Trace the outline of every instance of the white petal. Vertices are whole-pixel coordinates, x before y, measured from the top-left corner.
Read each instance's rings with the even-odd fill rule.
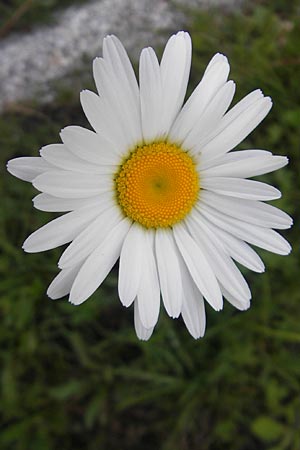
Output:
[[[85,198],[113,190],[113,177],[110,175],[105,175],[78,173],[69,171],[57,170],[58,171],[53,170],[44,173],[35,178],[32,185],[37,189],[51,195],[64,198]]]
[[[125,137],[119,122],[116,118],[115,111],[113,111],[110,104],[103,98],[101,98],[93,92],[87,90],[81,91],[80,98],[82,107],[87,118],[91,125],[98,134],[106,139],[107,141],[112,142],[114,150],[118,155],[122,155],[127,148],[124,144]]]
[[[135,98],[133,98],[132,93],[127,84],[123,85],[124,81],[114,70],[110,63],[102,58],[96,58],[93,63],[93,69],[94,77],[101,101],[105,103],[106,109],[111,111],[113,117],[115,122],[114,126],[119,129],[123,137],[123,142],[126,147],[130,148],[141,140],[140,112],[136,103]]]
[[[52,144],[44,147],[39,151],[43,159],[55,166],[63,170],[68,170],[78,172],[90,173],[99,174],[112,174],[117,171],[117,166],[99,165],[94,164],[96,163],[90,163],[80,158],[67,149],[66,145],[60,144]]]
[[[206,220],[202,214],[201,221],[204,222],[219,239],[222,242],[224,250],[234,259],[238,262],[251,270],[259,273],[264,272],[265,268],[263,262],[257,253],[245,242],[237,238],[231,234],[214,225],[214,224]]]
[[[94,129],[97,133],[102,134],[104,130],[103,131],[104,126],[102,120],[103,114],[104,116],[103,106],[98,95],[91,91],[87,90],[83,90],[80,94],[80,99],[83,110],[89,122]]]
[[[196,339],[204,336],[206,323],[206,319],[204,302],[203,297],[200,293],[188,271],[184,262],[180,259],[180,266],[183,288],[182,317],[188,330],[192,336]]]
[[[145,237],[145,231],[138,223],[134,223],[131,227],[124,241],[120,256],[119,269],[118,290],[120,299],[123,305],[127,307],[131,305],[137,295],[140,283],[141,275],[143,269],[142,265],[143,259],[143,244]]]
[[[116,74],[119,81],[119,87],[126,92],[126,100],[130,108],[131,116],[136,132],[136,140],[140,141],[142,137],[141,122],[140,105],[139,88],[133,68],[126,51],[121,42],[114,35],[105,37],[103,44],[103,54],[104,60],[108,62],[111,67],[112,71]],[[137,142],[133,143],[136,145]]]
[[[65,296],[69,294],[73,283],[78,273],[80,266],[77,265],[66,269],[61,270],[57,276],[53,279],[52,283],[48,286],[47,294],[50,298],[54,300]]]
[[[203,159],[203,155],[201,154],[198,159],[199,161],[198,166],[199,170],[204,172],[208,169],[213,169],[213,168],[223,164],[232,164],[238,161],[241,161],[248,158],[253,158],[256,156],[272,156],[272,153],[269,151],[257,149],[250,149],[252,150],[233,151],[229,153],[219,155],[219,156],[213,159]]]
[[[183,143],[184,148],[190,149],[191,154],[198,154],[202,149],[198,144],[201,138],[202,138],[211,132],[217,125],[224,114],[227,110],[233,98],[235,91],[235,84],[233,81],[229,81],[224,85],[222,86],[207,106],[195,125],[187,136]]]
[[[268,204],[256,201],[237,199],[239,198],[233,198],[226,196],[203,190],[201,193],[201,202],[227,215],[262,227],[271,228],[284,229],[289,228],[292,224],[292,219],[284,212]]]
[[[208,84],[211,84],[211,80],[212,74],[216,71],[217,67],[220,71],[220,64],[223,64],[222,63],[226,65],[226,69],[222,67],[222,68],[225,72],[226,73],[222,76],[222,80],[224,76],[224,79],[222,83],[222,84],[226,82],[229,74],[230,69],[229,64],[227,58],[224,54],[218,53],[216,53],[211,59],[208,64],[205,70],[204,75],[201,81],[208,75],[211,77],[209,79],[210,83]]]
[[[85,206],[55,219],[45,225],[30,235],[25,241],[22,248],[27,252],[31,253],[43,251],[51,249],[67,243],[73,240],[99,213],[99,208],[93,204],[94,205]],[[101,199],[99,199],[99,206],[101,203]]]
[[[258,100],[244,111],[237,117],[227,124],[226,114],[220,123],[216,136],[211,139],[207,138],[208,142],[205,144],[199,143],[204,158],[210,159],[214,158],[231,150],[249,135],[265,117],[272,107],[272,102],[269,97],[265,97]]]
[[[122,220],[122,215],[119,209],[115,205],[111,206],[111,201],[106,202],[108,203],[102,205],[101,211],[99,211],[99,216],[92,221],[73,241],[62,254],[58,264],[59,268],[67,268],[79,263],[86,259],[106,238],[112,228]]]
[[[7,165],[7,169],[11,174],[20,179],[26,181],[31,182],[39,175],[47,171],[52,169],[53,167],[41,158],[39,157],[19,157],[8,161]]]
[[[191,40],[189,34],[184,32],[180,32],[171,37],[167,43],[163,54],[160,66],[161,72],[164,111],[162,122],[163,129],[167,134],[171,126],[183,103],[186,92],[190,69],[191,61]]]
[[[212,160],[210,167],[205,168],[201,160],[199,166],[201,169],[201,174],[204,176],[216,176],[248,178],[249,177],[257,176],[277,170],[283,167],[288,163],[288,158],[281,156],[275,156],[268,152],[260,150],[244,150],[240,151],[235,151],[221,156],[220,159]]]
[[[143,137],[146,142],[155,140],[162,137],[164,130],[161,128],[163,108],[163,104],[161,76],[159,64],[155,53],[152,48],[146,48],[141,52],[139,68],[140,92]]]
[[[283,237],[273,230],[257,226],[228,216],[206,205],[201,204],[201,209],[199,208],[200,213],[210,221],[222,229],[232,234],[240,239],[277,254],[285,255],[290,253],[291,247],[287,241]]]
[[[217,53],[210,62],[204,74],[202,79],[187,101],[178,115],[170,132],[170,139],[176,142],[181,142],[186,137],[189,132],[196,124],[199,118],[210,101],[227,80],[230,68],[226,56]]]
[[[219,194],[240,198],[251,200],[271,200],[280,198],[281,194],[279,190],[267,184],[260,182],[251,180],[247,180],[238,178],[218,177],[207,177],[202,174],[201,181],[201,187]]]
[[[153,332],[154,328],[154,327],[149,328],[145,328],[141,321],[139,313],[137,301],[135,301],[134,304],[134,323],[137,336],[140,340],[147,341],[151,336]]]
[[[243,311],[243,310],[247,310],[250,306],[250,299],[240,298],[238,298],[234,296],[229,292],[221,285],[222,295],[223,293],[224,298],[236,308]]]
[[[68,199],[55,197],[45,193],[41,193],[34,197],[33,200],[34,207],[39,210],[49,212],[66,212],[75,210],[84,206],[88,206],[90,204],[97,202],[99,196],[89,197],[91,198],[73,199]],[[101,195],[106,195],[105,193]]]
[[[233,122],[242,114],[244,114],[248,109],[254,105],[259,101],[264,98],[262,91],[258,89],[250,93],[237,103],[234,107],[230,109],[222,119],[218,127],[208,136],[201,140],[201,146],[206,144],[215,137]]]
[[[214,233],[206,226],[205,222],[201,220],[201,216],[194,214],[193,216],[189,216],[186,221],[190,232],[202,250],[215,275],[221,284],[233,295],[238,298],[251,299],[251,293],[247,283],[243,277],[239,270],[228,255],[223,249],[222,243]]]
[[[108,274],[116,262],[120,254],[122,244],[127,233],[131,223],[126,217],[114,227],[103,242],[93,252],[87,259],[81,268],[73,284],[70,294],[69,301],[75,305],[79,305],[89,298],[101,284]]]
[[[115,72],[119,77],[123,84],[128,86],[137,105],[139,100],[139,92],[138,85],[133,68],[126,51],[123,45],[117,37],[113,35],[111,35],[104,38],[103,45],[103,56],[106,61],[110,63]]]
[[[199,290],[211,306],[217,311],[223,308],[222,297],[219,285],[213,272],[202,251],[195,241],[192,238],[180,223],[173,227],[175,240],[181,254],[192,277]]]
[[[121,154],[111,141],[110,141],[103,136],[87,129],[77,126],[69,126],[63,129],[62,128],[60,135],[62,140],[68,149],[75,155],[93,164],[96,164],[102,166],[113,166],[119,163],[120,158],[119,155]]]
[[[145,234],[146,239],[144,239],[143,248],[143,258],[141,278],[136,302],[137,301],[140,319],[144,327],[148,329],[154,327],[158,320],[160,305],[160,289],[156,265],[153,250],[153,237],[151,231],[147,231]]]
[[[155,244],[157,265],[162,296],[165,308],[170,317],[176,318],[181,314],[182,296],[183,295],[180,268],[177,253],[177,249],[171,230],[157,229],[155,235]]]
[[[243,113],[258,101],[265,97],[260,89],[256,89],[248,94],[237,103],[226,115],[223,120],[223,125],[228,125],[233,120],[240,116]]]

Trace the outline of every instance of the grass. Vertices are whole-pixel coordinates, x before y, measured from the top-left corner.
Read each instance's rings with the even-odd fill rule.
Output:
[[[192,34],[194,49],[191,83],[195,86],[210,57],[217,51],[224,52],[231,61],[233,79],[237,82],[237,99],[258,87],[273,98],[274,106],[265,122],[241,144],[241,148],[265,148],[290,157],[290,167],[262,178],[282,189],[283,199],[273,202],[295,218],[295,228],[283,233],[293,244],[293,253],[287,258],[260,251],[266,264],[266,273],[259,275],[244,271],[254,296],[251,309],[241,314],[228,305],[218,315],[207,306],[208,326],[204,339],[195,342],[189,335],[180,320],[171,321],[163,311],[153,338],[147,343],[138,342],[133,332],[133,311],[121,307],[117,297],[117,267],[89,301],[77,308],[64,301],[50,301],[45,294],[46,287],[55,275],[59,250],[39,254],[25,255],[21,249],[22,242],[29,233],[48,221],[51,215],[32,210],[30,200],[35,191],[29,185],[8,175],[1,169],[0,267],[1,325],[0,331],[1,391],[1,415],[0,448],[10,450],[97,449],[148,450],[220,450],[226,448],[233,450],[296,450],[300,448],[300,361],[298,357],[300,348],[299,239],[299,175],[300,68],[299,53],[300,40],[299,0],[287,5],[282,1],[260,3],[233,14],[218,11],[193,13],[187,28]],[[78,103],[78,94],[64,87],[51,105],[41,106],[34,101],[20,105],[0,117],[0,137],[2,168],[8,158],[25,155],[36,155],[40,146],[56,141],[60,129],[69,124],[87,125]]]

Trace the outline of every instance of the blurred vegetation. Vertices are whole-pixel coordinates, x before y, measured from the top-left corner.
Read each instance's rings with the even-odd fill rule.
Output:
[[[0,39],[6,36],[13,31],[30,31],[30,29],[38,23],[43,24],[55,21],[55,18],[59,17],[58,12],[64,8],[73,4],[86,2],[86,0],[7,0],[3,1],[0,0]]]
[[[69,124],[87,125],[79,105],[77,90],[59,89],[55,102],[44,107],[33,101],[12,106],[0,118],[1,173],[0,260],[0,311],[1,415],[0,448],[7,450],[99,449],[116,450],[209,450],[300,450],[300,361],[299,218],[299,190],[300,58],[300,4],[299,0],[292,2],[276,1],[272,2],[262,1],[231,14],[218,10],[193,13],[187,28],[192,34],[194,49],[191,84],[195,86],[210,57],[217,51],[225,53],[231,61],[232,77],[237,83],[237,99],[259,87],[274,99],[274,107],[265,122],[242,144],[241,148],[265,148],[290,157],[290,167],[262,178],[282,189],[283,199],[273,203],[290,213],[296,221],[292,230],[284,233],[293,244],[293,253],[286,258],[260,251],[266,264],[266,273],[259,275],[244,271],[253,293],[252,309],[242,313],[227,305],[218,315],[207,306],[208,324],[206,335],[202,340],[194,341],[188,334],[181,320],[171,321],[163,311],[155,333],[148,343],[137,341],[133,328],[133,312],[122,307],[117,296],[117,268],[112,272],[103,285],[85,304],[77,308],[65,301],[50,301],[45,294],[47,286],[55,275],[59,250],[38,254],[24,254],[21,245],[26,236],[51,218],[51,214],[33,211],[30,198],[36,193],[31,186],[6,174],[4,167],[6,160],[17,156],[38,154],[39,147],[58,140],[58,130]]]

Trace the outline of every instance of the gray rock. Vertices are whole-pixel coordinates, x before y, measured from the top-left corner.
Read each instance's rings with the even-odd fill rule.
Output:
[[[120,37],[133,59],[137,57],[141,48],[148,45],[155,46],[166,39],[167,31],[176,31],[184,25],[184,7],[208,7],[218,5],[229,7],[235,7],[243,0],[176,0],[176,2],[163,0],[99,0],[80,6],[74,6],[67,9],[57,17],[55,25],[40,28],[26,34],[14,34],[0,42],[0,110],[12,103],[32,97],[38,93],[40,98],[44,100],[51,98],[50,81],[62,78],[79,65],[85,55],[91,60],[96,56],[101,54],[101,45],[103,37],[108,34],[115,34]]]

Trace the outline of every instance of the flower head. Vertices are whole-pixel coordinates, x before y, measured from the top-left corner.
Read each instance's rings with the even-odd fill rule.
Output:
[[[276,170],[287,164],[287,158],[273,155],[265,150],[231,151],[265,118],[273,103],[258,90],[252,92],[227,112],[235,91],[234,81],[228,81],[229,65],[226,57],[218,53],[213,57],[197,87],[183,106],[191,65],[191,41],[188,32],[179,32],[168,40],[160,64],[152,47],[143,49],[140,58],[138,83],[125,49],[115,36],[105,37],[103,45],[103,58],[95,59],[93,68],[98,94],[88,91],[81,92],[81,105],[94,131],[76,126],[69,126],[61,131],[62,143],[42,147],[39,157],[17,158],[8,162],[8,170],[14,175],[33,184],[41,193],[34,198],[34,206],[43,211],[68,212],[36,231],[26,239],[23,249],[28,252],[41,252],[70,242],[59,261],[60,272],[48,287],[48,295],[54,299],[68,295],[71,303],[78,305],[85,301],[101,284],[119,258],[118,290],[121,302],[127,307],[134,303],[134,321],[138,337],[145,340],[149,338],[158,319],[161,297],[167,313],[174,318],[181,314],[190,333],[196,338],[203,336],[205,329],[204,298],[216,311],[222,308],[224,298],[240,310],[249,308],[251,293],[246,282],[233,260],[256,272],[264,272],[264,263],[249,244],[283,255],[290,253],[290,244],[273,229],[288,229],[293,222],[288,215],[263,201],[279,198],[281,194],[276,188],[249,178]]]

